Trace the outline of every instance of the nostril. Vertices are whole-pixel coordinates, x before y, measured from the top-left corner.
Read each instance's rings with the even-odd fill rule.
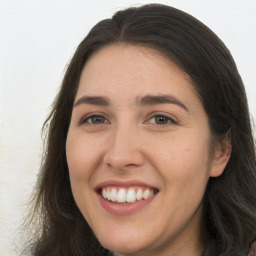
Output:
[[[144,155],[139,146],[135,145],[136,146],[131,146],[127,141],[123,141],[120,143],[116,144],[108,149],[105,153],[103,160],[106,166],[113,168],[113,169],[122,170],[129,168],[133,168],[134,167],[143,165],[144,161]]]

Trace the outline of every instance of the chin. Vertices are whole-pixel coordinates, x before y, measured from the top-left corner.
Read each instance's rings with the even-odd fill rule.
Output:
[[[138,238],[131,235],[124,236],[124,234],[123,233],[120,237],[120,231],[119,233],[119,237],[118,234],[115,236],[108,235],[110,236],[99,237],[98,239],[101,244],[104,248],[106,248],[111,251],[125,254],[134,253],[138,252],[143,251],[143,248],[148,248],[148,246],[143,239],[138,239]]]

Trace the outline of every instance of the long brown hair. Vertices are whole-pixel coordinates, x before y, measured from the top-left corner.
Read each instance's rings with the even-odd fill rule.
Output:
[[[79,45],[68,67],[60,90],[53,104],[52,110],[44,125],[47,131],[45,151],[35,193],[33,217],[37,216],[39,220],[38,224],[39,230],[38,235],[31,247],[32,254],[37,256],[64,255],[103,255],[107,252],[99,243],[76,205],[72,195],[66,158],[65,149],[66,138],[69,127],[74,100],[77,90],[81,72],[88,58],[99,49],[110,44],[120,43],[144,46],[155,49],[173,61],[189,75],[202,102],[209,119],[211,131],[218,139],[223,140],[229,139],[232,146],[231,156],[223,174],[217,178],[210,178],[204,197],[204,220],[211,239],[215,240],[218,247],[218,255],[231,255],[233,248],[246,252],[249,243],[256,235],[256,170],[255,149],[244,86],[232,57],[228,50],[222,42],[209,28],[193,17],[177,9],[165,5],[151,4],[135,8],[131,8],[117,12],[112,18],[99,22]]]

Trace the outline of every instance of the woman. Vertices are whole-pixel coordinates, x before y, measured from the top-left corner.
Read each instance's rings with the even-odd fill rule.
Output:
[[[234,62],[227,48],[210,29],[191,16],[174,8],[162,5],[146,5],[138,8],[131,8],[118,12],[110,19],[99,22],[79,45],[70,63],[64,78],[61,89],[55,100],[52,111],[45,123],[49,127],[45,155],[39,179],[34,214],[39,212],[39,235],[32,249],[33,255],[190,255],[245,255],[251,242],[256,235],[256,173],[255,150],[244,87]]]

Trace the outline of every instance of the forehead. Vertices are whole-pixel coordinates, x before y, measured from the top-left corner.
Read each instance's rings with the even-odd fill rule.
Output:
[[[84,95],[93,96],[100,94],[104,96],[107,95],[111,97],[118,96],[120,99],[129,97],[134,98],[147,94],[172,94],[186,101],[186,97],[197,97],[191,82],[189,76],[169,59],[156,50],[144,47],[124,44],[114,44],[101,49],[91,56],[87,62],[82,72],[76,99],[77,98]]]

